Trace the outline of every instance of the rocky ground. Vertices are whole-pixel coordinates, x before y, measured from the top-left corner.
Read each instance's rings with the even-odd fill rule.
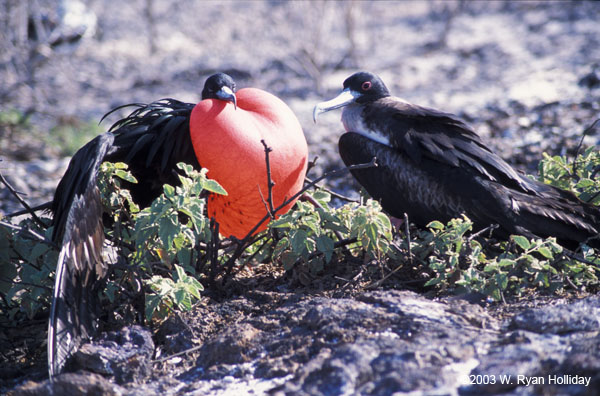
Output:
[[[125,4],[103,0],[85,1],[96,17],[95,32],[76,44],[29,47],[27,58],[20,52],[27,44],[21,43],[0,53],[0,112],[15,108],[29,117],[33,140],[5,128],[0,131],[0,171],[34,205],[48,200],[66,164],[41,137],[58,125],[96,120],[117,104],[170,97],[197,102],[204,78],[216,70],[228,71],[241,87],[254,86],[269,90],[284,99],[296,113],[304,129],[312,156],[320,156],[313,175],[341,166],[335,149],[341,126],[338,112],[325,113],[316,125],[311,121],[314,103],[335,96],[345,78],[360,68],[380,74],[392,92],[406,100],[462,115],[501,155],[522,170],[533,172],[542,152],[573,154],[584,131],[600,114],[600,4],[593,2],[277,2],[130,1]],[[171,319],[155,330],[131,327],[110,334],[82,351],[80,365],[103,376],[81,372],[64,376],[52,385],[45,381],[44,343],[37,336],[46,330],[43,318],[26,329],[9,330],[24,333],[15,346],[30,354],[12,353],[0,376],[0,393],[12,389],[15,394],[328,394],[520,394],[596,394],[600,386],[600,302],[597,296],[578,295],[568,298],[535,295],[503,305],[492,304],[477,296],[435,297],[393,279],[378,288],[358,275],[363,267],[349,262],[346,268],[329,269],[309,287],[302,287],[292,276],[269,266],[241,276],[228,297],[206,295],[192,311]],[[20,206],[0,187],[0,211],[8,213]],[[333,188],[352,192],[356,187],[347,176],[328,181]],[[598,145],[599,135],[592,133],[583,140],[586,145]]]

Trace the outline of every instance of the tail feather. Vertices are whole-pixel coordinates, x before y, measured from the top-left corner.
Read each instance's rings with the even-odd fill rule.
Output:
[[[89,339],[95,331],[96,327],[95,297],[97,293],[96,270],[101,262],[94,253],[80,255],[81,251],[98,252],[102,246],[95,245],[102,239],[95,236],[79,246],[69,242],[63,246],[59,255],[53,299],[49,322],[48,335],[48,361],[49,373],[51,377],[60,374],[67,364],[69,359],[77,349],[82,341]],[[79,264],[86,268],[95,268],[91,271],[82,271],[78,269]],[[101,225],[98,232],[103,232]]]

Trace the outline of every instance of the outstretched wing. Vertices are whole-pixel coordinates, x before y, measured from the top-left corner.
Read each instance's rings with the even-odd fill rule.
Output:
[[[55,286],[49,322],[48,339],[48,359],[50,376],[60,373],[69,357],[78,346],[81,339],[87,338],[93,333],[95,325],[92,311],[96,305],[92,301],[95,293],[94,286],[96,279],[105,275],[105,269],[101,257],[102,246],[104,238],[102,223],[102,207],[96,182],[98,169],[104,158],[111,151],[114,137],[111,133],[105,133],[95,138],[78,151],[72,159],[65,175],[58,185],[52,205],[53,216],[53,239],[61,248],[55,276]]]

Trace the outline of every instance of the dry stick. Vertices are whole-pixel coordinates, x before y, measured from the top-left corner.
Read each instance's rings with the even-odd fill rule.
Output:
[[[0,220],[0,225],[9,228],[19,231],[27,231],[33,237],[41,242],[42,242],[54,247],[58,246],[53,242],[46,239],[42,236],[34,231],[28,228],[23,227],[14,225],[15,224],[8,223]]]
[[[47,228],[47,225],[40,219],[26,202],[21,198],[19,194],[8,182],[4,177],[0,171],[0,180],[8,189],[28,212],[32,215],[32,217],[37,224],[43,228]]]
[[[274,215],[274,207],[273,202],[272,189],[275,184],[272,179],[271,175],[270,158],[269,154],[273,151],[271,147],[267,146],[266,142],[261,138],[261,142],[264,148],[265,154],[266,170],[267,174],[268,196],[268,212],[273,219]],[[262,193],[261,196],[262,198]]]
[[[338,291],[338,292],[342,292],[350,286],[350,284],[351,284],[357,281],[359,277],[363,274],[363,268],[361,267],[358,273],[349,280],[339,277],[336,276],[335,278],[346,282]]]
[[[307,165],[307,169],[306,171],[307,175],[309,171],[315,166],[317,161],[319,157],[317,156],[315,156],[312,161],[309,161]]]
[[[34,207],[29,208],[31,209],[26,209],[20,210],[9,214],[3,215],[6,217],[12,217],[19,216],[21,215],[30,213],[30,211],[34,211],[36,212],[42,210],[46,210],[51,208],[52,203],[53,202],[49,201],[47,202]]]
[[[413,263],[413,257],[411,247],[411,243],[410,228],[409,221],[407,213],[404,213],[405,231],[406,235],[407,247],[408,251],[409,263],[412,267]]]
[[[322,190],[328,193],[333,197],[348,202],[357,203],[361,202],[357,199],[353,199],[333,191],[323,186],[315,186]],[[313,182],[312,181],[309,177],[304,178],[309,182]]]
[[[596,267],[599,267],[599,264],[588,260],[583,257],[578,255],[578,254],[571,251],[567,249],[563,249],[563,252],[562,252],[565,256],[569,258],[580,262],[586,264]]]
[[[199,346],[192,347],[188,349],[169,355],[165,357],[153,360],[152,359],[152,363],[158,363],[166,361],[172,358],[192,352],[196,351],[202,348],[204,346],[202,345],[197,345]]]
[[[253,244],[257,242],[261,239],[265,239],[260,247],[245,261],[243,265],[240,266],[236,269],[231,271],[231,276],[235,276],[237,273],[241,272],[241,270],[245,268],[248,263],[266,246],[269,241],[266,237],[266,235],[264,235],[264,236],[256,240],[251,244]]]
[[[576,158],[579,154],[585,137],[586,136],[595,129],[596,129],[596,124],[600,123],[600,118],[594,121],[590,126],[583,131],[582,135],[576,150],[575,155],[573,159],[573,172],[575,175],[576,171],[576,167],[577,163]]]
[[[317,183],[326,178],[337,174],[346,171],[369,168],[378,166],[376,157],[373,157],[369,163],[358,164],[335,170],[328,172],[322,175],[302,188],[299,192],[286,200],[280,205],[274,209],[273,213],[276,213],[299,197],[309,189],[316,185]],[[238,242],[236,250],[224,265],[227,268],[226,275],[230,274],[235,261],[244,251],[256,230],[266,221],[270,219],[270,215],[266,214],[248,233],[243,239]]]
[[[403,267],[403,265],[398,265],[395,269],[391,271],[381,279],[366,286],[365,285],[365,289],[369,290],[372,289],[379,287],[384,282]]]
[[[218,261],[219,239],[219,223],[215,221],[212,217],[210,221],[211,237],[211,241],[207,245],[207,256],[211,263],[211,271],[209,279],[209,283],[213,284],[217,274]]]

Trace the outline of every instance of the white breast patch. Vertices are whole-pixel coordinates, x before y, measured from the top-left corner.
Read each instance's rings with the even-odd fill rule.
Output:
[[[362,117],[362,107],[360,106],[351,104],[343,108],[341,119],[345,129],[348,132],[355,132],[381,144],[392,147],[388,137],[376,131],[369,129],[364,123]]]

